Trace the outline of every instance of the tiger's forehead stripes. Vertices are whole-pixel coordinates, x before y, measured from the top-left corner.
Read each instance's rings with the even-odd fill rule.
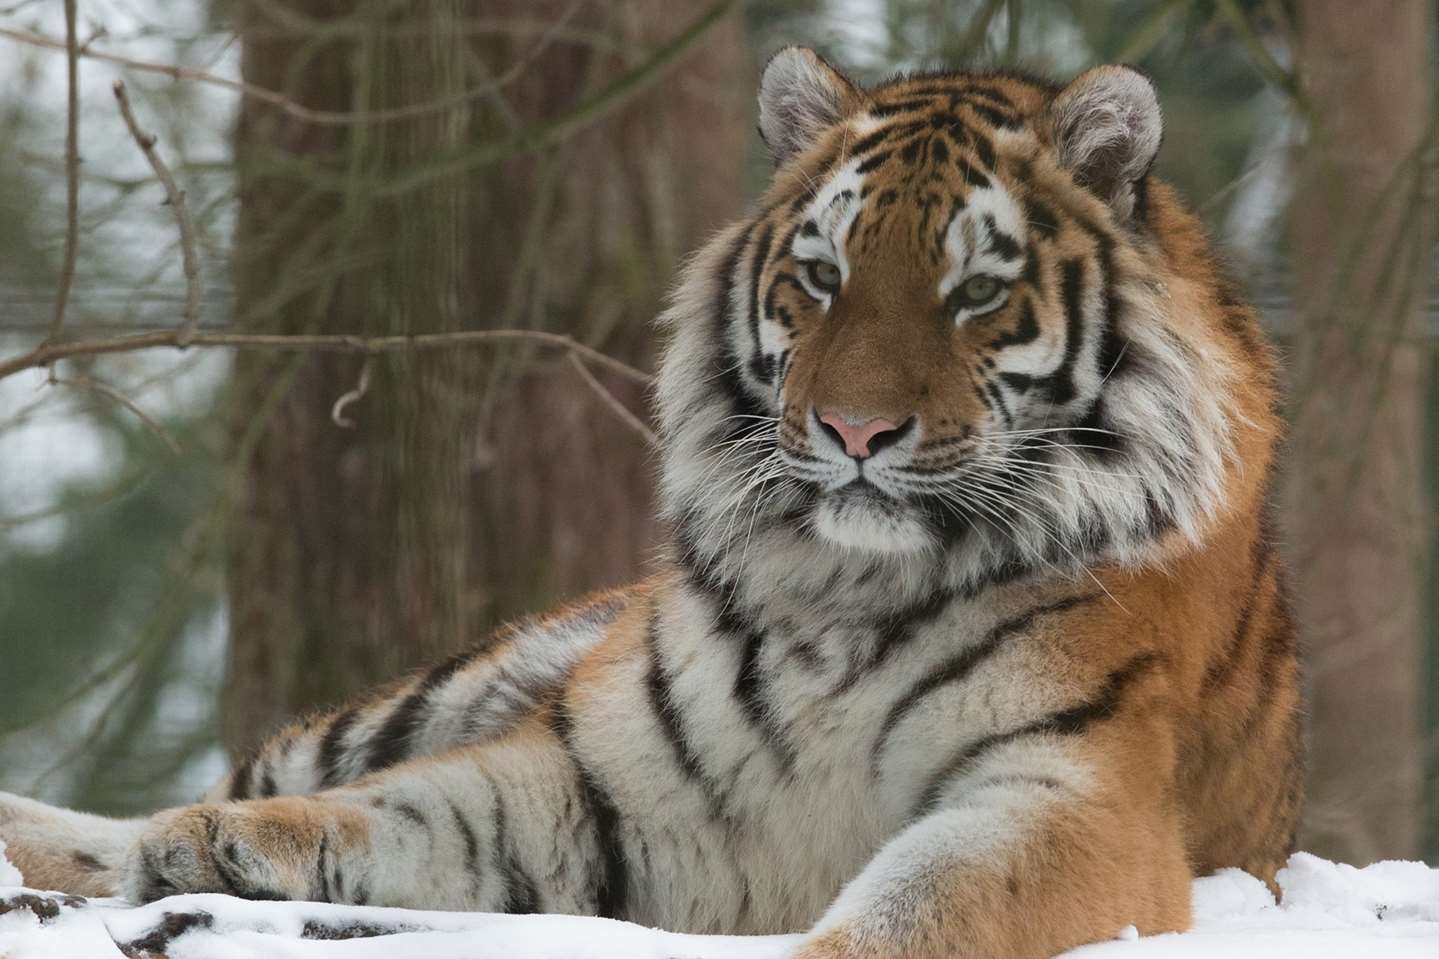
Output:
[[[944,232],[944,246],[951,268],[939,282],[940,296],[946,295],[965,278],[976,273],[986,273],[1011,281],[1020,278],[1026,267],[1022,210],[1006,191],[990,188],[972,191],[963,209],[965,216],[960,216],[958,208]]]

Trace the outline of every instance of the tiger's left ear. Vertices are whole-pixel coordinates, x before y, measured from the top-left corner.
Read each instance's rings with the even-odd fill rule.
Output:
[[[762,76],[759,94],[759,131],[777,167],[814,144],[825,131],[859,108],[864,97],[856,85],[811,49],[790,45],[776,52],[767,63]]]
[[[1076,181],[1108,203],[1120,219],[1126,220],[1135,212],[1136,184],[1146,176],[1158,152],[1162,137],[1162,116],[1152,84],[1145,76],[1126,66],[1100,66],[1084,72],[1060,92],[1049,107],[1054,138],[1061,165],[1070,170]]]

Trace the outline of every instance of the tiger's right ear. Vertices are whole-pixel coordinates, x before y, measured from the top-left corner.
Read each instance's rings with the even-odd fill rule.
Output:
[[[824,132],[860,106],[864,97],[858,87],[811,49],[790,45],[773,54],[764,69],[759,92],[759,131],[777,167],[815,143]]]

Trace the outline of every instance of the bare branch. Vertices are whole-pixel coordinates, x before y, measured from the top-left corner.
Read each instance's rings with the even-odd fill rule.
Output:
[[[66,23],[67,81],[66,151],[65,168],[67,185],[66,226],[62,266],[48,338],[52,340],[58,337],[62,329],[77,262],[79,233],[78,212],[79,205],[78,98],[78,69],[79,51],[76,23],[77,17],[76,0],[65,0],[64,9]]]
[[[134,402],[119,391],[105,383],[86,377],[76,378],[56,378],[51,381],[57,385],[65,385],[94,391],[112,400],[132,413],[164,442],[175,455],[181,455],[183,451],[175,437]]]
[[[561,36],[584,0],[574,0],[571,6],[556,19],[526,53],[500,76],[447,97],[421,103],[381,110],[359,111],[335,111],[308,108],[280,92],[182,65],[150,62],[90,49],[88,45],[78,49],[78,55],[137,71],[161,74],[176,80],[192,81],[224,88],[272,105],[289,115],[317,125],[342,125],[390,121],[423,116],[486,97],[517,80],[531,63]],[[22,43],[48,49],[67,49],[67,45],[51,37],[0,26],[0,36]]]
[[[737,7],[739,0],[717,0],[680,32],[650,52],[646,59],[571,108],[522,135],[465,149],[458,155],[440,157],[432,163],[376,188],[375,197],[399,196],[429,183],[517,156],[535,153],[553,146],[643,93],[696,46],[711,27]],[[402,107],[387,111],[353,112],[318,111],[303,107],[280,93],[182,66],[151,63],[82,49],[79,54],[126,67],[224,87],[273,105],[290,115],[318,124],[345,124],[394,119],[452,105],[452,100]],[[0,37],[52,49],[63,48],[59,41],[41,35],[0,27]],[[320,176],[313,169],[306,174],[315,185],[347,190],[355,181],[347,176],[342,183]],[[457,95],[463,99],[490,95],[494,89],[487,84],[480,89]]]
[[[146,133],[140,128],[132,110],[124,82],[116,79],[113,89],[121,114],[131,134],[163,186],[178,228],[187,293],[177,345],[184,347],[193,336],[199,320],[201,289],[195,228],[186,205],[184,191],[180,190],[171,172],[155,148],[156,136]]]
[[[296,334],[197,333],[182,341],[179,330],[160,330],[138,334],[55,343],[42,343],[33,350],[0,363],[0,379],[65,358],[123,353],[156,348],[216,347],[287,351],[308,351],[375,354],[450,348],[527,340],[571,352],[643,385],[650,384],[649,374],[565,335],[536,330],[499,329],[368,337],[344,334]]]
[[[344,409],[368,394],[372,369],[372,357],[367,355],[361,368],[358,384],[354,389],[340,396],[336,401],[331,410],[331,419],[338,426],[348,429],[352,429],[356,426],[353,421],[343,415]]]
[[[568,359],[586,384],[628,427],[645,441],[647,445],[654,446],[658,443],[655,433],[598,380],[576,353],[571,353]]]

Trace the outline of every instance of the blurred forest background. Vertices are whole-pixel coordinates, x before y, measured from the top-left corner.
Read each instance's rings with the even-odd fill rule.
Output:
[[[241,752],[291,714],[329,704],[451,649],[507,618],[640,572],[654,543],[642,378],[654,359],[650,321],[680,258],[755,195],[769,173],[754,131],[753,90],[764,57],[785,42],[812,44],[866,80],[927,65],[1015,65],[1064,78],[1095,62],[1132,62],[1155,78],[1167,120],[1158,172],[1178,185],[1206,219],[1287,355],[1293,435],[1279,518],[1305,629],[1314,746],[1305,848],[1351,861],[1439,854],[1439,599],[1433,572],[1439,497],[1436,255],[1436,17],[1431,0],[469,0],[0,0],[0,788],[105,813],[134,813],[193,799]],[[480,332],[461,346],[385,353],[214,347],[222,335],[396,335]],[[3,365],[40,345],[192,328],[203,346],[86,355],[16,372]],[[117,111],[116,78],[179,186],[191,238],[182,243],[168,192]],[[562,334],[621,363],[528,337],[484,339],[483,330]],[[77,163],[67,153],[72,63]]]

